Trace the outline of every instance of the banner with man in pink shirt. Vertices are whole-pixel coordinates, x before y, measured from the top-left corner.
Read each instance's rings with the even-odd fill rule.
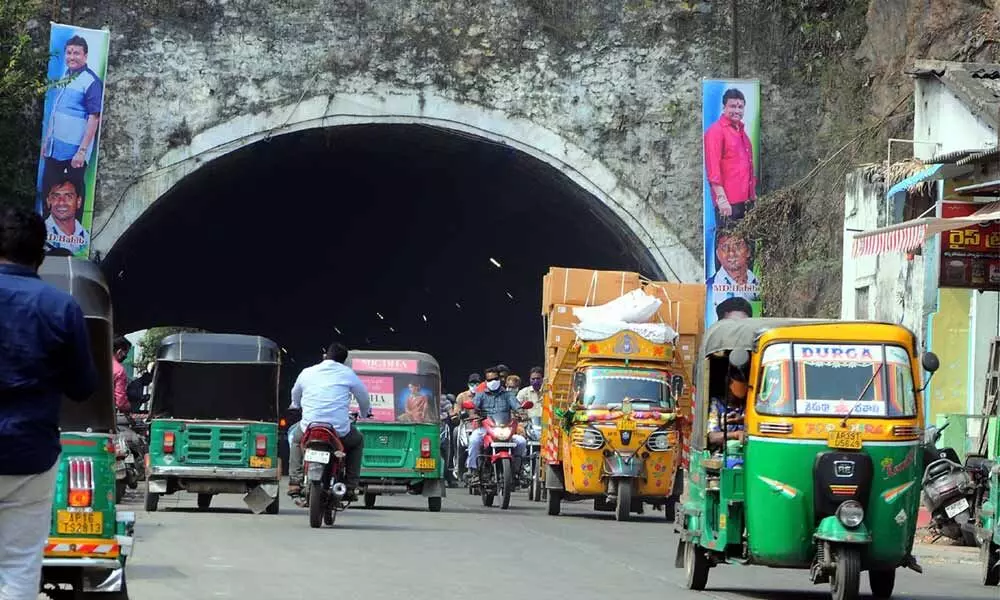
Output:
[[[762,307],[759,292],[759,268],[752,243],[733,232],[735,225],[751,211],[757,198],[760,167],[760,85],[758,80],[703,80],[705,278],[707,287],[706,327],[720,319],[760,316]]]

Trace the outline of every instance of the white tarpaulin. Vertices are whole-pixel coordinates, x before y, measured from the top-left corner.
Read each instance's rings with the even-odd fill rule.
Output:
[[[678,335],[676,331],[668,325],[660,323],[629,323],[622,321],[589,321],[575,324],[574,329],[578,337],[584,341],[596,341],[605,339],[626,330],[633,332],[651,342],[661,344],[674,343]]]
[[[647,294],[642,289],[637,289],[603,305],[586,307],[573,307],[573,314],[582,322],[598,321],[606,322],[646,323],[656,314],[662,303],[658,298]]]
[[[873,256],[889,252],[909,252],[918,248],[927,240],[938,234],[951,230],[970,226],[994,220],[1000,220],[1000,201],[986,204],[970,216],[949,218],[931,217],[921,218],[858,234],[853,238],[852,257]]]

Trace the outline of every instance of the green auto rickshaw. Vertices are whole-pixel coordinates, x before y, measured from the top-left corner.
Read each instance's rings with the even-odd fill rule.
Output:
[[[96,264],[81,259],[54,256],[46,258],[38,273],[43,280],[71,294],[83,310],[99,382],[98,391],[82,404],[64,399],[60,417],[61,452],[54,495],[50,534],[45,547],[43,561],[42,588],[51,594],[56,589],[71,587],[76,597],[88,592],[100,592],[109,600],[128,600],[125,563],[132,550],[135,516],[133,512],[118,511],[115,502],[116,427],[112,367],[112,346],[113,332],[111,298],[105,280]]]
[[[278,403],[281,348],[274,342],[261,336],[184,332],[164,338],[157,352],[150,404],[151,417],[145,509],[156,512],[161,495],[184,491],[197,494],[197,506],[207,510],[215,493],[245,493],[244,499],[253,511],[277,515],[279,508]]]
[[[368,390],[373,418],[357,421],[356,426],[365,438],[360,485],[363,491],[365,508],[373,508],[379,495],[411,494],[426,497],[430,512],[440,512],[446,489],[440,443],[442,426],[440,412],[441,380],[439,364],[427,353],[351,350],[347,363],[358,375]]]
[[[1000,457],[996,456],[1000,449],[1000,391],[996,379],[988,377],[987,390],[988,398],[981,433],[980,449],[989,452],[992,448],[992,454],[988,460],[984,454],[967,457],[966,468],[971,471],[975,470],[983,488],[979,491],[980,503],[976,511],[976,539],[980,548],[981,570],[981,583],[986,586],[1000,586]],[[995,373],[1000,366],[995,363],[1000,359],[996,352],[991,352],[992,368]],[[970,470],[971,463],[976,466]]]
[[[904,327],[888,323],[766,319],[721,320],[707,330],[696,372],[696,398],[686,496],[676,518],[681,536],[675,566],[686,569],[688,589],[704,590],[712,567],[726,564],[805,569],[814,584],[830,584],[834,600],[857,600],[861,573],[866,570],[873,597],[886,600],[892,596],[897,568],[906,567],[921,572],[912,553],[921,489],[924,422],[921,369],[932,373],[939,366],[933,353],[919,355],[916,336]]]

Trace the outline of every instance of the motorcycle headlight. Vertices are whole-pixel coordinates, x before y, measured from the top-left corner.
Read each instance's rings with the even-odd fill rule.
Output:
[[[859,526],[862,522],[864,518],[864,510],[860,503],[854,500],[850,500],[842,503],[837,509],[836,514],[839,521],[847,528],[854,528]]]
[[[493,438],[497,441],[507,441],[511,438],[512,430],[508,427],[497,427],[493,429]]]

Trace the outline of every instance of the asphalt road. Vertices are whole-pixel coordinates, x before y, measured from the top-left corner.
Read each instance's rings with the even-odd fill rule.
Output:
[[[707,592],[690,592],[683,588],[684,571],[672,567],[677,539],[672,525],[650,513],[634,522],[617,523],[610,513],[595,513],[589,503],[565,504],[562,517],[548,517],[542,503],[530,503],[522,493],[513,498],[510,510],[482,507],[479,500],[462,489],[450,490],[441,513],[429,513],[420,497],[381,497],[375,509],[353,508],[339,514],[334,528],[309,529],[305,511],[285,502],[280,516],[252,515],[237,496],[217,496],[207,513],[195,509],[195,495],[182,494],[161,498],[160,512],[144,513],[139,492],[125,501],[137,514],[137,543],[127,571],[130,595],[134,600],[219,599],[263,600],[312,597],[324,587],[342,597],[381,600],[463,600],[514,596],[540,600],[582,600],[616,598],[818,600],[829,598],[827,586],[811,586],[805,572],[727,566],[712,569]],[[901,600],[998,599],[1000,591],[977,585],[977,565],[924,564],[924,575],[901,570],[895,597]]]

